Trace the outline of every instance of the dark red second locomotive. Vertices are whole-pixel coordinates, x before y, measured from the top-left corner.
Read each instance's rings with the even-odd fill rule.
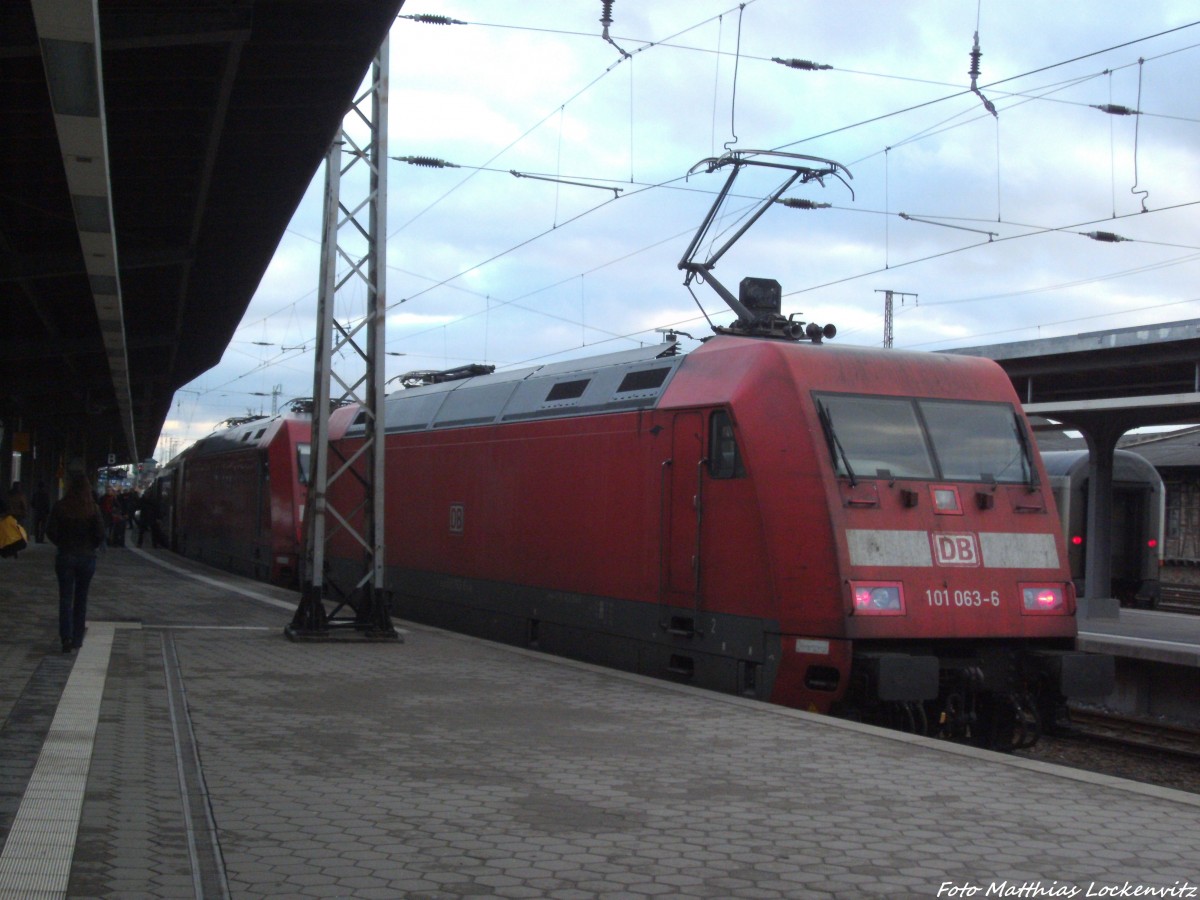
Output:
[[[270,418],[260,417],[240,421],[199,441],[169,462],[156,479],[160,517],[171,549],[215,567],[285,586],[298,585],[302,550],[302,519],[307,490],[312,416],[295,412]]]
[[[1009,380],[993,362],[971,358],[823,345],[816,334],[811,343],[720,334],[685,356],[665,346],[398,391],[386,400],[386,585],[403,617],[620,668],[816,711],[829,711],[1002,747],[1028,743],[1064,697],[1104,695],[1111,687],[1111,659],[1075,652],[1075,600],[1062,536],[1043,468]],[[361,429],[353,407],[333,414],[330,440],[352,445]],[[330,543],[331,572],[357,575],[354,547]]]

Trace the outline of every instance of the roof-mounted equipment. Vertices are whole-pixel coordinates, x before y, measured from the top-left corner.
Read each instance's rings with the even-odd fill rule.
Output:
[[[727,166],[731,167],[728,178],[678,265],[686,274],[684,285],[690,287],[693,280],[707,282],[739,318],[729,327],[714,326],[715,332],[818,342],[836,335],[836,327],[795,320],[795,315],[784,317],[781,310],[782,291],[779,283],[771,279],[753,278],[742,279],[737,298],[712,275],[712,270],[723,255],[793,184],[815,181],[823,186],[825,177],[835,177],[850,189],[847,180],[853,177],[844,166],[832,160],[799,154],[759,150],[734,150],[720,156],[702,160],[689,170],[689,176],[701,170],[711,173]],[[780,169],[790,173],[779,188],[766,198],[728,240],[701,262],[695,260],[699,249],[727,198],[738,174],[746,165]]]
[[[403,387],[408,388],[419,387],[451,381],[466,379],[482,375],[492,374],[495,370],[495,365],[475,364],[469,364],[463,366],[439,371],[431,370],[419,370],[406,373],[389,380],[399,380]]]
[[[241,426],[268,418],[266,415],[250,413],[246,415],[230,417],[217,424],[216,428],[234,429]]]

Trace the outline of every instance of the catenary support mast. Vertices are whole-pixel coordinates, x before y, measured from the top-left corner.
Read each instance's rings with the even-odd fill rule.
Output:
[[[890,290],[876,290],[876,292],[885,294],[883,347],[889,349],[893,348],[893,301],[895,296],[900,296],[903,302],[906,297],[916,298],[918,294],[894,291]]]
[[[386,302],[385,277],[388,57],[389,45],[386,37],[375,59],[366,89],[354,100],[327,155],[323,238],[319,288],[310,483],[305,520],[305,567],[300,604],[285,633],[292,639],[324,639],[340,634],[353,634],[375,639],[396,640],[384,589],[384,437],[382,425]],[[357,402],[364,425],[364,442],[346,458],[328,444],[331,411]],[[335,583],[326,562],[326,542],[335,535],[346,535],[360,548],[362,567],[354,578],[339,572]],[[365,293],[366,313],[358,318],[348,311]],[[347,606],[354,615],[338,617]],[[343,318],[335,315],[335,300]]]

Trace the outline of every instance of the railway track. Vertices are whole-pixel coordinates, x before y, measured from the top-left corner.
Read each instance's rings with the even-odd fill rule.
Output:
[[[1015,751],[1015,756],[1188,792],[1200,795],[1200,730],[1107,715],[1095,710],[1073,710],[1072,717],[1074,725],[1069,734],[1047,734],[1031,749]]]
[[[1157,608],[1163,611],[1194,614],[1200,614],[1200,587],[1174,584],[1162,584],[1162,595]]]
[[[1071,732],[1064,736],[1070,740],[1111,746],[1150,754],[1200,762],[1200,728],[1177,723],[1170,723],[1091,710],[1071,709]]]

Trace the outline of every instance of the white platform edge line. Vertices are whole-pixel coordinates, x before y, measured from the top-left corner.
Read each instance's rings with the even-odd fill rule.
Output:
[[[129,548],[131,552],[144,559],[169,571],[214,587],[233,592],[249,598],[291,611],[295,610],[298,602],[287,602],[247,588],[213,577],[202,575],[174,565],[140,549]]]

